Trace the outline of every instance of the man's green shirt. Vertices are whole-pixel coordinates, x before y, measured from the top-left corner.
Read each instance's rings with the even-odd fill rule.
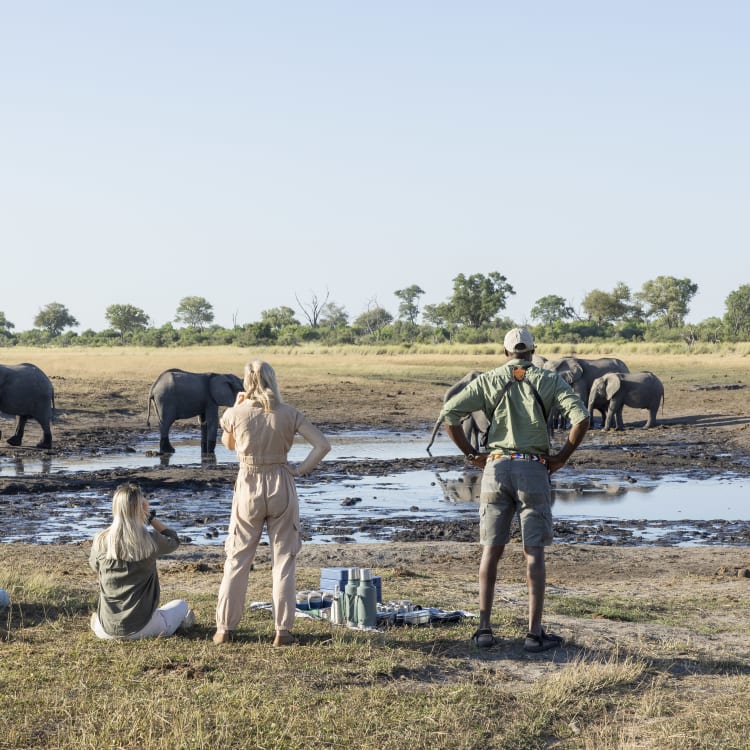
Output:
[[[549,443],[547,417],[555,406],[573,425],[589,418],[589,412],[581,399],[557,373],[536,367],[526,360],[512,359],[499,367],[484,373],[472,381],[444,404],[440,418],[452,425],[459,425],[463,418],[476,411],[483,411],[490,420],[488,447],[490,452],[503,450],[545,455],[549,453]],[[522,381],[514,378],[514,368],[520,376],[519,368],[526,369]]]

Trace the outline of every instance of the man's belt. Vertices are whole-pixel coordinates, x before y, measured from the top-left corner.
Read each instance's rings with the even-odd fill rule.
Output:
[[[537,454],[533,454],[517,452],[512,452],[493,452],[489,454],[489,457],[493,459],[500,459],[504,458],[509,459],[537,462],[543,465],[547,465],[548,461],[546,457]]]

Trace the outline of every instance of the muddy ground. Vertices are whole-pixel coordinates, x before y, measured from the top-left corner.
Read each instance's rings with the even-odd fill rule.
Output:
[[[747,390],[743,382],[667,384],[665,405],[656,428],[644,429],[645,411],[624,410],[626,430],[619,432],[592,429],[569,465],[573,471],[608,470],[618,479],[634,482],[677,474],[701,479],[729,473],[750,474],[750,416],[747,409]],[[58,399],[51,452],[33,448],[41,434],[35,423],[29,423],[23,447],[13,448],[0,439],[0,456],[30,459],[42,456],[86,457],[95,454],[132,452],[134,445],[150,438],[158,449],[154,427],[147,427],[144,398],[149,382],[65,378],[53,378]],[[424,431],[426,447],[445,384],[437,383],[417,389],[398,381],[331,378],[331,382],[288,384],[283,396],[307,413],[324,431],[376,428]],[[141,469],[110,469],[96,472],[0,478],[0,524],[23,522],[20,517],[8,518],[9,508],[1,496],[32,495],[40,505],[58,493],[88,490],[112,491],[122,480],[138,481],[147,492],[198,492],[217,487],[232,487],[236,469],[195,457],[195,464]],[[383,475],[414,469],[450,470],[465,467],[460,457],[430,457],[426,451],[424,457],[384,461],[329,462],[308,481],[325,481],[333,476]],[[584,524],[557,523],[558,540],[602,544],[641,544],[638,522]],[[384,530],[382,538],[397,541],[477,541],[476,519],[472,515],[463,521],[416,521],[394,536]],[[672,532],[650,543],[675,544],[687,541],[718,544],[750,544],[749,525],[724,519],[720,523],[691,525],[689,530]],[[377,521],[360,517],[357,527],[341,528],[340,539],[359,529],[378,537]],[[10,419],[2,418],[0,428],[7,439],[14,425]],[[197,419],[178,423],[181,429],[198,431]],[[552,440],[559,445],[565,438],[560,432]]]

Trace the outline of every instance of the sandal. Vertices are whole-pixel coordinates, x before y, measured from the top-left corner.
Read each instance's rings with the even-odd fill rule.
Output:
[[[493,633],[492,628],[480,628],[475,631],[471,638],[471,639],[478,648],[489,648],[495,646],[498,642]]]
[[[527,652],[536,653],[548,650],[562,646],[564,642],[563,638],[555,634],[549,634],[542,628],[540,636],[531,633],[527,633],[524,644],[524,648]]]

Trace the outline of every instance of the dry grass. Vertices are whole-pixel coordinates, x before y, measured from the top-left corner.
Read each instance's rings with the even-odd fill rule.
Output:
[[[95,582],[85,566],[86,546],[1,545],[0,584],[10,590],[14,605],[1,616],[0,711],[4,720],[0,748],[230,748],[389,747],[407,744],[412,748],[612,749],[631,748],[743,748],[750,733],[748,659],[742,647],[719,659],[690,633],[708,609],[723,623],[726,643],[742,644],[747,638],[747,622],[735,614],[748,603],[742,581],[727,581],[701,603],[695,581],[663,586],[660,606],[674,624],[653,626],[650,613],[627,610],[629,621],[618,621],[618,610],[609,610],[605,637],[595,636],[603,615],[584,611],[563,607],[566,596],[559,592],[550,602],[548,618],[564,626],[570,645],[555,654],[527,655],[520,646],[526,603],[516,549],[500,583],[496,629],[504,643],[495,649],[480,652],[468,642],[476,622],[421,628],[402,627],[371,634],[330,627],[326,622],[302,620],[294,628],[303,645],[283,650],[271,649],[272,621],[268,611],[248,612],[241,624],[239,642],[218,648],[210,642],[221,554],[209,549],[199,566],[200,548],[161,561],[163,597],[187,597],[199,616],[191,632],[173,638],[135,643],[100,643],[88,630],[88,617],[96,598]],[[371,563],[380,559],[384,590],[437,606],[472,609],[476,606],[475,545],[455,545],[440,559],[437,545],[424,545],[403,562],[408,545],[361,546],[348,552]],[[331,547],[310,545],[300,561],[299,586],[313,586]],[[267,598],[270,576],[267,552],[263,553],[251,578],[248,601]],[[579,571],[578,584],[585,586],[586,571]]]

